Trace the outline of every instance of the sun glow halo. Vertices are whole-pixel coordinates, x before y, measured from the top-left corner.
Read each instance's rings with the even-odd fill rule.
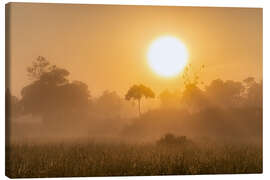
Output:
[[[148,51],[148,62],[150,66],[153,70],[155,72],[161,76],[166,77],[170,77],[178,75],[183,69],[186,65],[188,60],[188,54],[187,50],[185,46],[181,41],[174,37],[170,36],[164,36],[155,40],[151,45]]]

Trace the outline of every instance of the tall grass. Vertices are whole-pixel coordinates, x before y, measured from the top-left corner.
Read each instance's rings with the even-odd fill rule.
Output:
[[[99,143],[89,142],[87,143],[38,144],[14,144],[6,147],[6,175],[11,178],[22,177],[64,177],[109,176],[160,175],[175,175],[198,174],[256,173],[262,173],[262,151],[261,147],[250,145],[214,145],[174,146],[162,146],[154,144],[136,144],[106,143]]]

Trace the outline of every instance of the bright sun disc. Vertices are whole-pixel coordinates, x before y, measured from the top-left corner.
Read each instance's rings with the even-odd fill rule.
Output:
[[[187,63],[188,58],[188,54],[187,50],[185,46],[181,41],[176,38],[169,36],[165,36],[159,38],[152,43],[149,49],[148,54],[148,62],[151,68],[158,74],[165,77],[169,77],[174,76],[180,73],[186,65]]]

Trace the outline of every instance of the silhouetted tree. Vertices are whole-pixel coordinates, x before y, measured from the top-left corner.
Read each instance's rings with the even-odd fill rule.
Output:
[[[38,56],[36,60],[32,62],[32,66],[27,67],[28,76],[31,80],[35,80],[39,79],[41,75],[49,70],[50,65],[49,61],[48,61],[42,56]]]
[[[184,91],[183,91],[181,100],[192,112],[197,111],[199,111],[208,104],[207,98],[205,96],[204,92],[199,88],[199,84],[203,84],[199,77],[199,73],[202,72],[205,67],[204,66],[204,65],[201,66],[198,71],[195,71],[192,67],[190,63],[185,69],[182,76],[184,83]]]
[[[209,103],[206,96],[205,97],[205,92],[199,88],[196,84],[186,84],[185,87],[184,92],[183,90],[181,101],[186,105],[190,112],[196,112],[201,110],[205,108],[210,104],[207,103]]]
[[[19,99],[15,96],[12,95],[9,88],[6,89],[5,100],[6,115],[9,119],[11,117],[16,117],[20,115],[21,111],[20,105],[19,103]]]
[[[195,71],[191,64],[189,64],[189,65],[185,67],[182,77],[184,82],[185,87],[186,86],[193,85],[197,86],[199,84],[203,84],[203,81],[200,81],[199,77],[199,73],[200,73],[204,70],[205,66],[203,65],[200,67],[198,71]]]
[[[245,85],[246,92],[245,93],[246,100],[245,105],[250,106],[252,106],[262,108],[262,95],[263,91],[262,82],[261,80],[258,84],[258,82],[256,82],[254,77],[249,77],[243,80],[243,81]]]
[[[6,122],[9,121],[10,121],[10,116],[11,112],[10,107],[11,109],[11,96],[10,89],[8,88],[6,88],[5,95],[5,112]]]
[[[41,116],[46,123],[55,122],[55,120],[59,121],[62,119],[70,119],[75,115],[78,120],[85,111],[88,106],[90,94],[89,96],[88,86],[84,83],[77,81],[70,82],[67,78],[69,74],[67,70],[54,66],[50,66],[48,61],[43,59],[39,57],[28,70],[29,76],[35,80],[33,82],[22,89],[21,94],[22,95],[21,104],[23,107],[23,112],[27,114],[31,114]]]
[[[181,96],[180,92],[174,91],[176,92],[172,92],[167,89],[163,91],[162,91],[159,96],[159,97],[161,101],[161,106],[164,108],[174,108],[179,106],[180,104],[180,94]]]
[[[211,101],[212,102],[219,106],[224,107],[234,107],[239,106],[242,104],[243,100],[242,93],[244,92],[245,88],[241,82],[234,81],[230,80],[224,81],[220,79],[216,79],[211,82],[210,85],[206,86],[205,90],[208,97]]]
[[[116,92],[104,91],[102,95],[99,97],[95,99],[93,106],[93,110],[102,116],[106,116],[107,118],[118,117],[120,116],[122,108],[123,108],[124,99],[121,99]]]
[[[154,92],[149,88],[141,84],[142,85],[134,85],[130,88],[125,96],[125,99],[128,100],[133,99],[138,101],[139,116],[140,114],[141,116],[141,101],[142,97],[149,98],[154,98],[155,96]]]

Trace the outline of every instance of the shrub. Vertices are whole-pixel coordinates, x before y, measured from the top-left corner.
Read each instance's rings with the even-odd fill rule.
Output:
[[[185,137],[187,136],[175,136],[174,134],[168,133],[166,134],[157,141],[157,145],[166,146],[183,146],[191,143],[192,142]]]

